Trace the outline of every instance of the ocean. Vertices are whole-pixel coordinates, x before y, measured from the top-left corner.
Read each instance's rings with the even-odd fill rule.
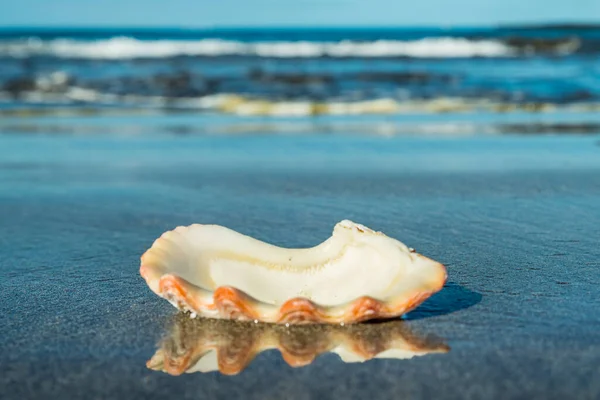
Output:
[[[167,111],[189,111],[243,115],[292,116],[469,112],[567,111],[578,112],[596,112],[600,106],[600,26],[524,26],[491,28],[310,28],[178,29],[0,28],[0,111],[6,113],[28,110],[45,111],[49,109],[92,110],[137,109]]]

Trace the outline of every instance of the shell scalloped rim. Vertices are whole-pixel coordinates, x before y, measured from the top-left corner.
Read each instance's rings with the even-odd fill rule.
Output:
[[[444,265],[418,254],[397,240],[358,224],[345,220],[336,225],[330,238],[315,247],[303,249],[288,249],[271,245],[221,226],[196,224],[165,232],[141,258],[140,272],[152,291],[166,299],[179,309],[202,317],[286,324],[319,323],[355,323],[373,319],[382,319],[400,316],[415,308],[434,293],[442,289],[447,277]]]

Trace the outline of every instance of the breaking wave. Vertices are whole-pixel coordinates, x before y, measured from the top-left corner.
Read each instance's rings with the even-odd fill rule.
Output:
[[[43,40],[36,38],[0,42],[0,56],[23,58],[34,56],[52,56],[62,58],[93,59],[105,59],[110,60],[144,58],[165,58],[181,56],[247,56],[276,58],[361,57],[383,58],[388,57],[442,58],[497,57],[508,57],[516,54],[516,48],[497,40],[472,40],[464,38],[442,37],[406,41],[394,40],[381,40],[365,42],[360,41],[320,42],[298,41],[262,42],[247,42],[217,39],[187,40],[140,40],[128,37],[116,37],[108,39],[91,41],[64,39]]]

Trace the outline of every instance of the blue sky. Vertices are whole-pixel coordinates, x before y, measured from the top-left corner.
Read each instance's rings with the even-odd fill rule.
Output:
[[[43,26],[72,25],[83,26],[180,26],[186,27],[233,26],[339,25],[398,26],[434,25],[443,26],[470,25],[486,25],[502,23],[555,22],[600,22],[600,0],[0,0],[0,26],[30,25]]]

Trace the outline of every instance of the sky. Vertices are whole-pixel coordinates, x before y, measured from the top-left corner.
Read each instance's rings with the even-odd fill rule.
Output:
[[[600,0],[0,0],[0,26],[141,26],[198,27],[241,26],[348,26],[352,25],[373,26],[451,26],[567,22],[600,23]]]

